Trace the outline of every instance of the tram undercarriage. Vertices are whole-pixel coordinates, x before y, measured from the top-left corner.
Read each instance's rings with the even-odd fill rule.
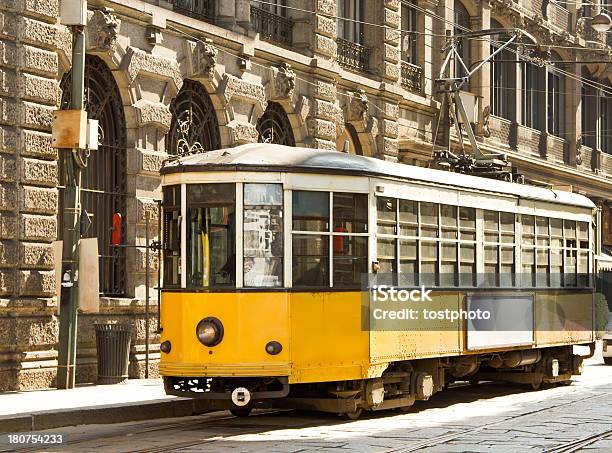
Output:
[[[424,401],[454,382],[466,381],[473,384],[485,381],[495,381],[526,385],[529,389],[537,390],[548,384],[570,385],[572,376],[581,374],[583,360],[592,356],[596,346],[591,342],[588,356],[573,354],[572,346],[564,346],[490,353],[395,362],[378,378],[358,380],[296,384],[288,385],[288,377],[247,378],[227,377],[200,378],[186,377],[164,377],[166,393],[180,396],[186,396],[206,401],[204,407],[211,410],[229,410],[236,416],[246,416],[255,408],[300,409],[336,413],[355,420],[364,410],[377,411],[391,409],[409,410],[416,401]]]

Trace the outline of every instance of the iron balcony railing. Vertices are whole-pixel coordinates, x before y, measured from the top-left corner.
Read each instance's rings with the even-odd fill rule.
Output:
[[[292,35],[293,23],[291,19],[278,15],[252,5],[250,15],[252,25],[255,31],[260,34],[260,38],[286,46],[292,46]]]
[[[202,20],[213,23],[215,15],[215,0],[171,0],[174,10],[180,13]]]
[[[401,78],[400,82],[403,87],[409,90],[420,94],[423,90],[423,67],[407,62],[401,62]]]
[[[367,47],[357,43],[340,38],[337,38],[337,59],[339,64],[344,67],[352,70],[365,72],[369,70],[370,49]]]

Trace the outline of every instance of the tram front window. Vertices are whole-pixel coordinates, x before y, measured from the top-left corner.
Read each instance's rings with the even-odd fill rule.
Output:
[[[193,184],[187,186],[187,264],[188,286],[194,288],[235,287],[236,256],[235,245],[235,184]]]

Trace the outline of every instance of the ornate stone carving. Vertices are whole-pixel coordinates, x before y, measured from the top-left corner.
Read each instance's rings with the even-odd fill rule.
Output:
[[[234,76],[227,73],[223,74],[223,82],[220,90],[225,100],[229,104],[234,97],[248,101],[253,104],[258,105],[262,112],[265,111],[267,104],[264,86],[259,83],[248,81]]]
[[[165,79],[171,81],[176,92],[179,91],[183,83],[183,79],[176,60],[173,60],[148,53],[136,48],[130,46],[122,60],[121,69],[127,72],[129,85],[131,85],[140,73],[144,73],[158,79]]]
[[[209,39],[205,39],[204,41],[198,41],[193,52],[193,67],[194,75],[207,78],[212,78],[214,75],[218,52],[217,48],[213,45],[213,41]]]
[[[171,122],[171,114],[168,107],[161,103],[155,103],[144,100],[139,100],[134,105],[137,112],[139,123],[142,126],[152,126],[158,128],[164,135],[169,131]]]
[[[99,52],[115,52],[117,44],[117,36],[121,22],[119,18],[114,14],[114,10],[110,8],[101,8],[103,9],[94,10],[88,22],[87,30],[88,32],[87,46],[90,51]]]
[[[482,135],[487,138],[491,136],[490,125],[491,108],[490,105],[488,105],[484,107],[483,112]]]
[[[366,94],[364,90],[360,90],[355,92],[349,92],[349,99],[346,104],[345,111],[345,122],[363,121],[364,123],[367,121],[368,111],[368,99]]]
[[[272,79],[270,83],[271,92],[270,95],[270,99],[276,100],[283,99],[288,99],[292,96],[295,86],[296,75],[289,64],[284,62],[277,66],[272,68]]]
[[[582,145],[582,135],[579,135],[576,140],[576,145],[575,164],[579,166],[583,164]]]

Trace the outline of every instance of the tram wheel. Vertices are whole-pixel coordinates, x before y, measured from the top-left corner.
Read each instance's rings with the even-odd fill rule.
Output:
[[[354,411],[353,411],[342,414],[344,417],[350,420],[357,420],[361,415],[363,410],[362,408],[358,408]]]
[[[540,382],[534,383],[529,384],[530,388],[535,391],[540,390],[542,386],[542,381],[538,381]]]
[[[230,413],[235,416],[238,417],[247,417],[251,414],[252,408],[240,408],[238,409],[230,409]]]

